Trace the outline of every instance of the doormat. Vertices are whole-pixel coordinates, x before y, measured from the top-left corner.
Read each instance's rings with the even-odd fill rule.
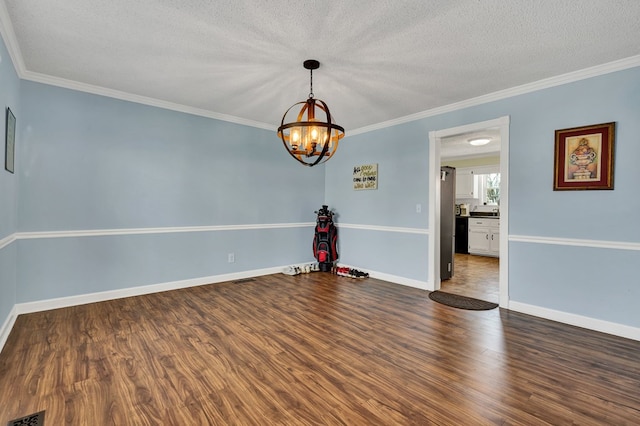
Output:
[[[44,426],[44,418],[45,410],[37,413],[26,416],[18,419],[12,420],[8,422],[7,426]]]
[[[449,306],[462,309],[471,310],[490,310],[498,307],[498,304],[481,300],[444,292],[438,291],[429,293],[429,298],[439,303]]]

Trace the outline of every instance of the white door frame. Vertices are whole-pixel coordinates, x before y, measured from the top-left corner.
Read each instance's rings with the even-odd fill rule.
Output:
[[[500,167],[501,178],[500,187],[500,232],[499,304],[501,308],[508,308],[509,297],[508,275],[509,255],[508,251],[509,195],[509,127],[510,119],[508,115],[499,118],[452,128],[429,132],[429,215],[430,233],[428,254],[429,269],[427,290],[431,291],[440,290],[440,185],[441,143],[442,138],[460,134],[482,130],[491,127],[499,127],[501,136]]]

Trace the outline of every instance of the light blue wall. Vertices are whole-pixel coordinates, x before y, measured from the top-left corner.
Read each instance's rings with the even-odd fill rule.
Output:
[[[312,262],[311,244],[313,228],[299,228],[177,233],[37,239],[27,239],[18,241],[18,268],[20,272],[20,285],[17,292],[17,303],[71,296],[207,277],[286,265],[295,262]],[[230,251],[235,254],[235,263],[227,263],[227,255]]]
[[[331,206],[341,207],[337,211],[337,220],[344,223],[391,226],[426,229],[428,225],[428,175],[425,171],[425,159],[428,159],[428,128],[421,122],[412,122],[405,125],[388,128],[347,138],[341,143],[336,156],[326,163],[327,170],[326,183],[326,201]],[[378,189],[353,191],[353,166],[378,163]],[[421,204],[423,208],[421,213],[416,213],[416,204]]]
[[[24,152],[20,159],[23,175],[20,187],[19,228],[21,232],[63,230],[306,222],[313,220],[313,212],[323,200],[324,167],[305,168],[289,158],[274,132],[25,81],[22,85]]]
[[[0,240],[17,232],[38,232],[313,222],[313,212],[324,202],[336,211],[337,224],[357,225],[340,229],[341,262],[403,278],[426,282],[428,274],[428,217],[428,132],[510,115],[510,235],[639,243],[640,233],[633,214],[640,209],[640,169],[635,165],[640,155],[640,68],[634,68],[346,138],[334,158],[324,166],[308,169],[289,159],[273,132],[18,80],[4,45],[0,43],[0,100],[15,106],[18,128],[16,175],[0,172]],[[76,237],[21,239],[0,250],[0,323],[7,318],[13,304],[270,267],[311,260],[311,227]],[[639,293],[640,251],[551,245],[511,241],[510,246],[510,301],[638,327],[637,305]],[[615,191],[552,191],[554,130],[611,121],[617,121]],[[352,166],[378,162],[380,187],[374,191],[352,191]],[[365,227],[400,228],[409,232],[393,232]],[[236,263],[226,263],[227,252],[235,252]]]
[[[639,275],[640,271],[640,255],[638,251],[568,246],[530,244],[515,242],[510,244],[510,298],[514,300],[558,311],[571,313],[640,328],[640,316],[638,308],[640,297]]]
[[[0,37],[0,104],[1,108],[0,117],[1,124],[0,129],[0,182],[0,242],[12,236],[16,231],[17,225],[16,221],[18,176],[5,171],[5,147],[6,107],[10,107],[18,122],[21,120],[21,115],[19,99],[19,93],[20,83],[8,53],[2,39]],[[2,248],[0,243],[0,328],[5,323],[16,301],[16,247],[15,242],[9,244]],[[16,151],[21,152],[20,139],[20,132],[18,131],[16,137]]]
[[[336,221],[339,227],[340,258],[343,263],[374,271],[382,272],[427,283],[428,237],[424,234],[385,232],[343,228],[339,225],[365,225],[409,228],[426,231],[428,224],[428,174],[426,169],[428,157],[428,129],[423,122],[415,122],[345,138],[335,157],[326,163],[326,202],[336,213]],[[353,191],[353,166],[378,163],[378,189]],[[421,204],[421,213],[416,213],[416,204]]]
[[[20,159],[20,185],[19,232],[32,232],[209,226],[262,225],[314,222],[314,211],[322,205],[324,190],[324,167],[306,168],[289,158],[274,132],[25,81],[21,91],[24,118],[20,121],[24,147]],[[279,266],[312,260],[312,227],[238,230],[85,237],[21,239],[18,244],[18,303]],[[236,263],[227,263],[227,254],[234,252]]]
[[[640,68],[626,70],[561,86],[514,98],[503,103],[511,116],[510,179],[510,234],[636,242],[640,242],[640,226],[634,226],[628,220],[640,207],[638,184],[640,180],[640,169],[637,165],[640,149]],[[613,191],[553,191],[554,143],[554,130],[607,122],[616,122],[615,173]]]
[[[327,163],[326,201],[338,212],[341,221],[348,224],[400,227],[428,227],[428,132],[435,131],[510,115],[509,192],[509,235],[612,241],[616,243],[640,243],[640,226],[636,225],[635,212],[640,211],[640,168],[636,165],[640,154],[640,68],[634,68],[419,120],[346,138],[341,145],[339,156]],[[511,301],[638,327],[637,301],[640,289],[640,250],[592,249],[510,242],[509,287]],[[553,191],[554,130],[612,121],[617,122],[615,165],[615,191]],[[380,237],[380,230],[358,230],[349,233],[355,237],[340,253],[345,263],[385,273],[397,274],[400,269],[403,276],[426,282],[428,274],[426,247],[420,251],[415,249],[415,235],[391,233]],[[354,165],[379,163],[379,189],[372,191],[352,191],[351,170]],[[593,274],[586,274],[582,267],[597,268]],[[422,213],[416,213],[416,203],[422,204]],[[607,293],[606,298],[598,297],[596,290]],[[423,257],[416,260],[416,251]]]

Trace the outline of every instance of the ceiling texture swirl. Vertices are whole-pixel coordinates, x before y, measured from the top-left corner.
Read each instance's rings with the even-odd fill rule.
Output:
[[[636,67],[640,62],[640,0],[594,0],[572,1],[542,0],[375,0],[318,1],[194,0],[0,0],[0,29],[21,78],[151,104],[274,130],[289,106],[308,97],[309,87],[308,73],[301,64],[307,59],[317,59],[322,64],[314,74],[314,95],[328,103],[333,115],[349,134],[474,99],[617,61]]]

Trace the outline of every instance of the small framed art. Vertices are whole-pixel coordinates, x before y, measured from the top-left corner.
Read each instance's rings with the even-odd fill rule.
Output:
[[[613,190],[614,163],[615,122],[601,124],[564,129],[555,131],[555,147],[554,190]]]
[[[10,172],[14,173],[15,145],[15,135],[16,119],[14,115],[8,106],[6,109],[6,120],[5,143],[5,169]]]

